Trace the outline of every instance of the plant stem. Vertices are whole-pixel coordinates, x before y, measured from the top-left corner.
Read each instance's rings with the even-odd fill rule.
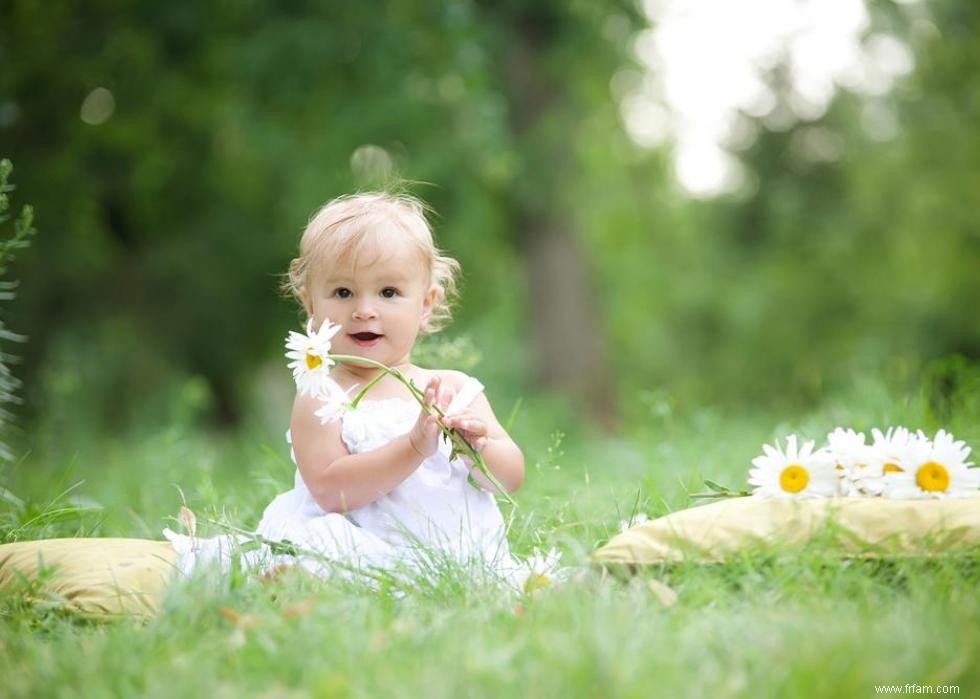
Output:
[[[351,406],[354,410],[364,397],[368,390],[380,381],[386,375],[385,372],[380,372],[377,376],[370,381],[362,388],[351,402]]]
[[[307,557],[322,563],[330,567],[358,574],[376,582],[383,582],[385,578],[373,572],[369,568],[353,566],[335,558],[331,558],[318,551],[300,546],[288,540],[273,540],[256,533],[234,526],[227,522],[210,519],[207,521],[246,539],[250,542],[268,547],[270,552],[274,555],[284,555],[296,558]]]

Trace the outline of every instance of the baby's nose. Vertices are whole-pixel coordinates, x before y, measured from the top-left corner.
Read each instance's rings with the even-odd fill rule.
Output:
[[[355,320],[364,320],[373,318],[377,316],[374,306],[368,302],[362,300],[355,308],[352,315]]]

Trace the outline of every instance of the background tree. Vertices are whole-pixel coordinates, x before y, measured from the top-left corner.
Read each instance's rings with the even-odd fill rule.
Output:
[[[536,394],[524,377],[577,397],[587,411],[645,420],[652,393],[694,402],[807,401],[858,370],[916,366],[958,352],[969,365],[980,355],[980,330],[968,304],[977,296],[977,222],[971,207],[977,172],[977,8],[965,0],[931,2],[924,19],[885,3],[873,5],[873,24],[907,40],[916,57],[916,70],[890,93],[876,97],[870,113],[894,115],[891,136],[869,127],[869,100],[839,92],[826,115],[779,130],[755,121],[759,136],[740,156],[756,185],[721,199],[693,200],[672,179],[669,147],[641,150],[627,136],[619,113],[624,83],[640,79],[632,44],[644,17],[632,2],[375,2],[328,6],[313,2],[212,5],[106,0],[86,4],[16,0],[0,5],[0,149],[18,161],[21,192],[43,212],[46,235],[25,255],[18,276],[30,280],[10,322],[31,336],[23,370],[31,413],[102,428],[171,420],[168,405],[191,395],[199,413],[225,425],[237,422],[266,363],[276,364],[284,329],[296,323],[298,310],[274,293],[309,213],[333,195],[403,179],[435,208],[439,240],[463,262],[465,297],[450,332],[470,335],[484,353],[480,374],[508,397]]]

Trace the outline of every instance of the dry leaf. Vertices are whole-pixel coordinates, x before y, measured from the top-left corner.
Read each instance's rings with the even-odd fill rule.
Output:
[[[192,540],[192,546],[196,549],[196,515],[185,505],[181,505],[179,512],[179,519]]]
[[[261,573],[260,580],[267,583],[275,582],[286,572],[290,570],[293,566],[287,563],[278,563]]]
[[[226,607],[221,607],[219,612],[227,621],[233,625],[247,630],[256,627],[260,621],[259,615],[255,614],[241,614],[232,608]]]
[[[182,523],[191,537],[196,537],[196,517],[192,511],[185,505],[181,505],[179,512],[179,518]]]
[[[306,615],[308,613],[314,608],[315,603],[313,598],[308,598],[289,605],[282,612],[283,617],[290,619]]]
[[[655,579],[648,580],[648,586],[650,590],[659,602],[665,607],[673,606],[678,601],[678,596],[676,592],[668,586],[660,581]]]

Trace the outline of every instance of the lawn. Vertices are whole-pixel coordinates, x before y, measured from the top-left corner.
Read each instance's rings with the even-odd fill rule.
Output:
[[[219,697],[386,696],[668,696],[673,697],[874,696],[876,685],[957,686],[960,696],[980,695],[980,614],[978,557],[974,553],[943,560],[849,561],[824,548],[756,550],[722,564],[657,567],[625,579],[588,566],[590,553],[618,531],[620,521],[639,511],[654,516],[689,506],[706,477],[739,489],[762,442],[793,431],[819,438],[837,424],[864,429],[898,423],[932,432],[941,425],[976,447],[980,412],[973,398],[942,406],[868,381],[804,414],[657,407],[645,424],[611,440],[562,423],[546,408],[526,402],[513,427],[528,459],[527,480],[510,515],[510,546],[519,554],[556,545],[576,572],[566,582],[524,597],[470,584],[449,572],[434,585],[377,591],[349,583],[323,583],[295,573],[264,582],[243,575],[194,577],[171,587],[161,615],[151,621],[93,622],[65,613],[54,600],[29,603],[10,593],[0,595],[0,675],[4,697],[197,696]],[[253,527],[265,503],[292,479],[287,450],[273,427],[256,426],[222,438],[177,425],[116,439],[69,440],[76,449],[39,434],[36,448],[0,478],[24,503],[0,505],[0,535],[4,541],[76,534],[158,538],[181,504],[176,483],[201,521],[222,518]],[[657,581],[677,593],[676,604],[664,603]]]

